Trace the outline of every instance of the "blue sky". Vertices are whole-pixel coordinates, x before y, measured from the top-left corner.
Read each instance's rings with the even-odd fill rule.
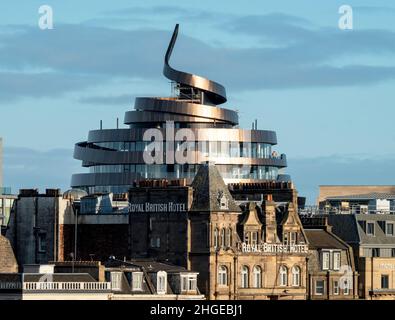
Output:
[[[23,187],[68,187],[72,172],[83,172],[78,161],[72,159],[73,143],[86,139],[88,130],[97,128],[102,118],[105,128],[115,127],[117,116],[122,120],[125,111],[133,108],[134,97],[141,95],[170,95],[170,84],[162,75],[163,56],[175,23],[180,23],[180,35],[171,63],[178,68],[205,76],[226,86],[228,98],[226,107],[239,110],[241,126],[248,127],[256,117],[260,129],[277,130],[279,144],[277,150],[288,155],[290,173],[300,193],[314,202],[319,184],[395,184],[394,86],[395,82],[395,4],[391,1],[320,1],[261,1],[184,1],[69,1],[2,0],[0,4],[0,134],[4,139],[4,168],[5,184],[16,190]],[[40,30],[37,25],[39,17],[38,8],[44,4],[52,5],[54,13],[54,30]],[[352,5],[354,17],[354,30],[338,30],[339,8],[342,4]]]

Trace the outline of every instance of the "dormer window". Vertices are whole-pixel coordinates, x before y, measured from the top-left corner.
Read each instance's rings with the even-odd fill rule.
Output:
[[[250,243],[250,232],[244,232],[244,241],[248,246]]]
[[[252,245],[257,245],[258,241],[258,233],[259,232],[255,231],[251,233],[252,237],[251,242]]]
[[[221,211],[222,210],[228,210],[229,208],[228,204],[228,200],[225,195],[223,191],[218,191],[218,193],[217,200]]]
[[[122,276],[122,272],[111,272],[111,286],[113,291],[120,291],[121,289]]]
[[[143,272],[133,272],[132,275],[132,290],[135,291],[140,291],[142,290],[143,276]]]
[[[366,232],[368,236],[375,236],[375,223],[373,222],[367,222],[366,227]]]
[[[160,294],[166,294],[167,292],[167,273],[164,271],[161,271],[157,272],[157,293]]]
[[[290,245],[292,246],[296,245],[297,241],[297,233],[295,232],[290,232]]]
[[[386,235],[389,236],[394,236],[394,223],[386,223]]]
[[[191,274],[187,274],[189,275],[181,275],[181,285],[182,291],[196,291],[197,289],[197,275]]]
[[[284,233],[283,238],[283,244],[287,246],[289,243],[289,237],[288,233]]]

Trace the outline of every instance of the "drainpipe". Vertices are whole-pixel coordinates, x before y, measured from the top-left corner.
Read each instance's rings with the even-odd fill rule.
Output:
[[[214,293],[215,299],[216,300],[218,292],[218,273],[219,269],[218,268],[218,253],[216,249],[215,258],[215,287],[214,285],[215,291]]]
[[[330,279],[331,279],[330,275],[330,271],[327,271],[327,284],[326,288],[327,292],[327,300],[330,300]]]
[[[305,278],[306,284],[306,297],[309,301],[311,299],[310,292],[310,279],[309,268],[308,261],[309,263],[309,259],[310,258],[306,257],[306,280]]]
[[[372,301],[373,299],[373,274],[374,270],[372,269],[374,269],[373,258],[374,260],[373,255],[372,253],[371,262],[371,284],[370,297]]]
[[[233,279],[234,283],[234,300],[237,300],[237,294],[238,296],[237,287],[237,274],[238,266],[237,261],[238,259],[237,254],[234,258],[234,281]]]

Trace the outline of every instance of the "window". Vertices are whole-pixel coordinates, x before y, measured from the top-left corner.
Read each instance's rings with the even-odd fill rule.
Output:
[[[248,232],[244,232],[244,241],[247,245],[250,244],[250,233]]]
[[[221,230],[221,247],[224,247],[225,245],[225,230],[223,227]]]
[[[196,291],[197,287],[197,276],[195,275],[182,275],[181,278],[181,287],[183,291]]]
[[[367,222],[367,227],[366,231],[367,235],[372,236],[376,235],[375,234],[375,226],[374,222]]]
[[[227,234],[226,245],[227,247],[231,247],[232,245],[232,229],[230,228],[227,229]]]
[[[292,286],[297,287],[298,287],[302,284],[301,283],[300,279],[301,280],[300,276],[301,272],[300,268],[298,266],[294,266],[292,269]]]
[[[250,244],[254,245],[257,245],[258,241],[258,232],[254,231],[256,232],[252,232],[252,243]]]
[[[152,237],[150,241],[151,241],[151,248],[160,248],[160,237]]]
[[[132,275],[132,290],[134,291],[138,291],[142,290],[143,276],[143,272],[133,272]]]
[[[259,266],[255,266],[253,269],[253,284],[254,288],[261,288],[262,286],[262,268]]]
[[[325,281],[323,280],[317,280],[315,283],[315,295],[324,295],[324,291]]]
[[[386,226],[386,235],[389,236],[394,236],[394,224],[392,223],[387,223]]]
[[[157,272],[157,293],[160,294],[166,294],[167,290],[167,273],[164,271],[161,271]]]
[[[373,248],[372,251],[372,257],[380,257],[380,248]]]
[[[330,268],[330,252],[326,251],[323,251],[322,254],[322,269],[325,270],[329,270]]]
[[[381,289],[389,289],[389,275],[381,275]]]
[[[391,252],[392,257],[395,257],[395,248],[393,248],[392,247]]]
[[[284,233],[283,238],[283,244],[287,246],[289,244],[288,233]]]
[[[346,279],[344,282],[343,294],[345,295],[349,295],[350,291],[350,285],[348,281]]]
[[[333,269],[337,271],[340,270],[341,260],[341,253],[339,252],[334,252],[333,255]]]
[[[241,275],[241,287],[244,288],[248,288],[249,286],[249,270],[247,266],[242,266]]]
[[[339,295],[339,283],[338,281],[334,281],[333,284],[333,294],[335,295]]]
[[[295,232],[291,232],[290,235],[290,244],[291,246],[296,245],[297,241],[297,233]]]
[[[122,272],[111,272],[111,282],[112,290],[116,291],[120,291],[121,290]]]
[[[47,251],[47,244],[46,237],[46,233],[41,232],[41,233],[38,234],[38,251],[42,253]]]
[[[220,285],[227,286],[228,284],[228,270],[226,266],[220,266],[218,272],[218,284]]]
[[[219,232],[218,228],[215,228],[214,233],[214,248],[218,248],[218,240]]]
[[[280,286],[284,286],[284,287],[288,285],[288,270],[286,266],[281,266],[279,271],[280,285]]]

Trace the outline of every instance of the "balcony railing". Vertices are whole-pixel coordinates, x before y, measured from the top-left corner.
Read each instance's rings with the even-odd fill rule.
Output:
[[[303,208],[299,208],[299,214],[302,216],[328,215],[331,214],[384,214],[382,215],[389,214],[395,214],[395,208],[391,207],[390,209],[378,209],[374,206],[362,207],[358,206],[342,207],[338,207],[334,206],[330,207],[306,206]]]
[[[0,195],[11,195],[11,188],[9,187],[0,187]]]
[[[42,291],[40,290],[47,291],[107,291],[111,290],[111,282],[23,282],[23,290],[26,291]]]
[[[20,282],[0,282],[0,290],[18,290],[22,289],[22,283]]]

